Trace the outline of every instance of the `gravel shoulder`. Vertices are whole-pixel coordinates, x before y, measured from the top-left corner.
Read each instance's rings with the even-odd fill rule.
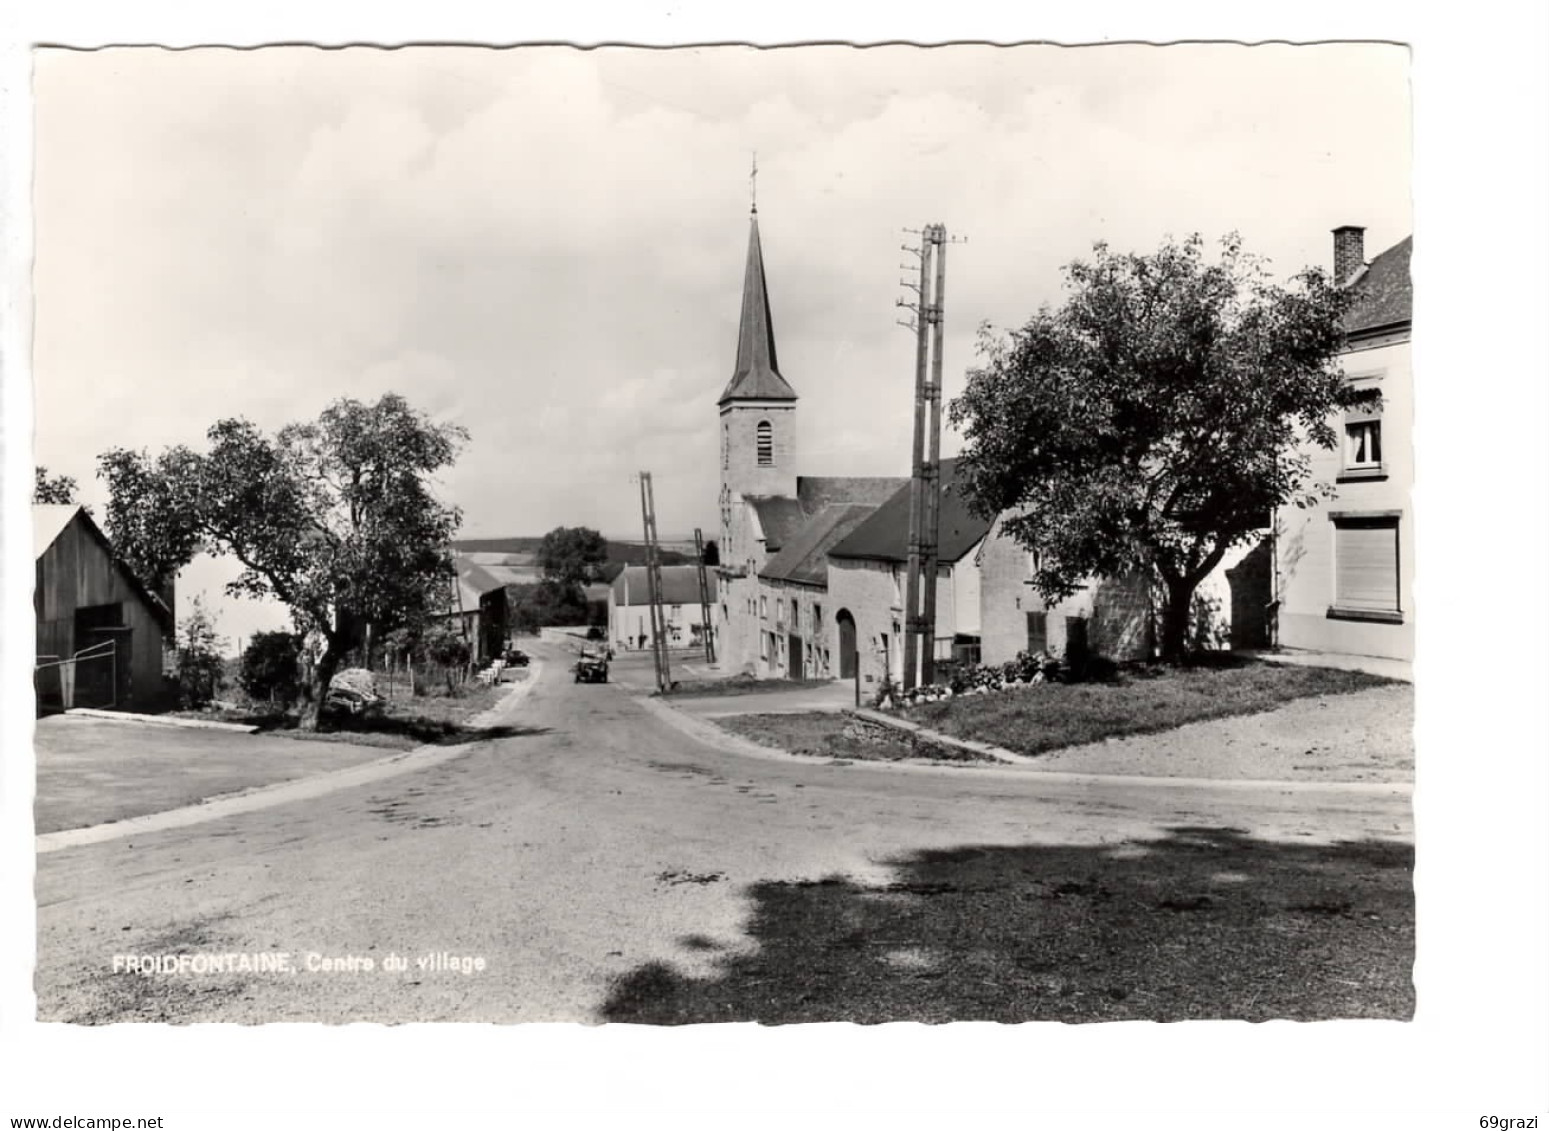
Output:
[[[1199,778],[1347,782],[1411,782],[1414,777],[1414,687],[1408,684],[1396,684],[1349,694],[1299,699],[1268,712],[1186,725],[1175,730],[1065,748],[1040,755],[1028,770]]]

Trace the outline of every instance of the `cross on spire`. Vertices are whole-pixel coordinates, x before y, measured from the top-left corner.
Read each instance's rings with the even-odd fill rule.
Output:
[[[750,176],[751,211],[752,215],[757,213],[756,192],[756,180],[758,171],[755,149],[752,156],[752,166]]]

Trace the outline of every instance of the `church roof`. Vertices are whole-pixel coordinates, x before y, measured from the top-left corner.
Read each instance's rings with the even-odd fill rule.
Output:
[[[751,220],[739,332],[738,348],[735,371],[718,402],[723,405],[732,400],[763,400],[794,401],[798,396],[778,371],[776,351],[756,213]]]
[[[859,505],[874,508],[885,502],[910,481],[904,477],[822,477],[800,476],[797,482],[797,496],[745,496],[745,500],[756,511],[763,534],[766,552],[773,555],[802,533],[806,526],[828,507]]]
[[[827,585],[827,555],[830,548],[843,539],[874,512],[875,507],[867,504],[841,504],[826,507],[801,528],[760,571],[760,578],[797,582],[815,585]]]
[[[864,522],[829,551],[832,557],[870,559],[903,562],[908,560],[908,547],[910,508],[910,487],[908,480]],[[972,514],[955,480],[956,459],[945,459],[940,464],[940,506],[938,536],[938,562],[955,563],[980,542],[988,531],[990,523]]]

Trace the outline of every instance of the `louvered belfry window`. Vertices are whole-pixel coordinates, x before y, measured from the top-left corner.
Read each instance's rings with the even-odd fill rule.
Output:
[[[1341,517],[1335,519],[1335,609],[1347,611],[1396,614],[1400,611],[1398,528],[1398,518],[1385,517]]]
[[[761,467],[773,467],[774,461],[772,426],[769,421],[762,421],[757,424],[756,439],[757,465]]]

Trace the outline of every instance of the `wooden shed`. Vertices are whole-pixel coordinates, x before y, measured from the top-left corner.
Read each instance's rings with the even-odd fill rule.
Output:
[[[174,620],[170,605],[132,574],[116,559],[109,541],[84,508],[77,505],[36,505],[32,508],[36,572],[34,602],[37,621],[35,680],[40,709],[76,706],[145,711],[164,706],[164,646],[172,643]]]

